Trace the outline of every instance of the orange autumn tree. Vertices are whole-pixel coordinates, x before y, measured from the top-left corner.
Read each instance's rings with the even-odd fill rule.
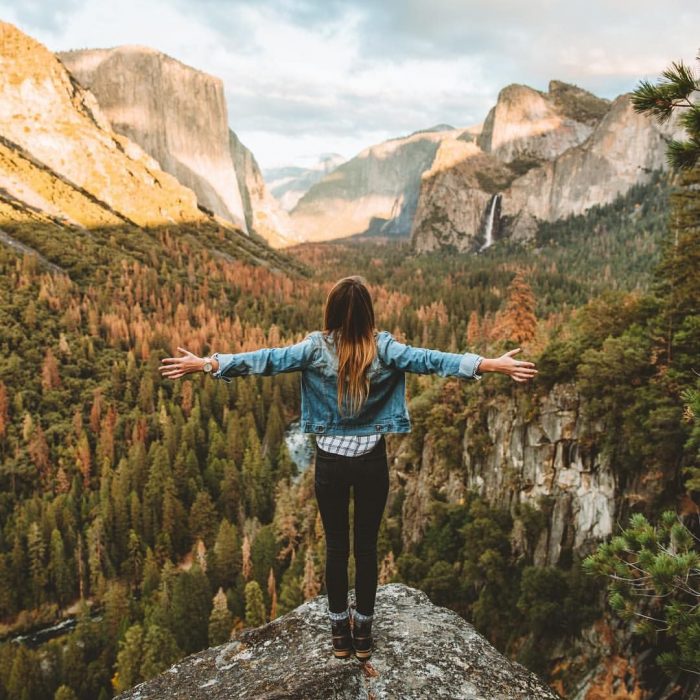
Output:
[[[537,318],[535,314],[536,302],[534,294],[525,277],[525,272],[521,268],[516,273],[508,288],[505,309],[498,313],[492,334],[495,339],[505,339],[513,341],[519,344],[526,343],[535,337],[537,326]]]

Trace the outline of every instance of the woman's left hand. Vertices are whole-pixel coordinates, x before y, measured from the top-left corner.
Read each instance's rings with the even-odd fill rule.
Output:
[[[163,377],[172,379],[176,379],[186,374],[202,371],[204,363],[204,359],[183,348],[179,347],[176,349],[186,354],[181,357],[176,357],[164,358],[161,360],[162,364],[159,368]]]

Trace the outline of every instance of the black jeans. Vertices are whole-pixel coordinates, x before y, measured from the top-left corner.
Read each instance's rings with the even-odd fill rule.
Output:
[[[373,449],[366,454],[350,457],[333,454],[316,447],[315,474],[315,492],[323,524],[326,541],[326,555],[325,578],[330,612],[344,612],[347,608],[349,543],[349,492],[352,485],[354,497],[354,522],[353,533],[354,541],[356,610],[363,615],[373,615],[378,578],[377,551],[377,537],[389,491],[389,478],[385,439],[383,435]]]

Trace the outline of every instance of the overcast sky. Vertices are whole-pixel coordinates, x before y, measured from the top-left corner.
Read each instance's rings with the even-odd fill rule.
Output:
[[[0,0],[0,19],[12,22],[54,50],[146,44],[224,80],[230,124],[264,168],[285,164],[310,164],[323,152],[337,152],[349,158],[368,145],[441,123],[465,127],[482,121],[503,87],[516,81],[546,92],[549,79],[565,80],[609,99],[634,88],[642,77],[655,81],[671,61],[682,59],[700,72],[700,2],[694,0],[397,0],[135,0]]]

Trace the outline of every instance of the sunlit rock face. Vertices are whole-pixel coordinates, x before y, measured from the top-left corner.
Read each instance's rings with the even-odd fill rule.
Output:
[[[647,182],[653,170],[667,169],[666,146],[669,138],[683,136],[676,116],[667,124],[659,125],[647,116],[634,112],[628,92],[611,101],[603,100],[575,86],[551,80],[548,92],[544,93],[522,85],[508,85],[501,92],[471,150],[448,142],[440,147],[450,149],[449,155],[439,152],[432,168],[423,174],[416,213],[411,233],[412,247],[420,253],[448,246],[462,252],[476,252],[482,248],[486,235],[489,210],[495,196],[499,195],[497,217],[491,229],[495,239],[508,237],[523,241],[533,239],[539,221],[552,221],[584,212],[595,204],[607,204],[636,184]]]
[[[199,203],[214,213],[245,229],[245,222],[242,201],[228,145],[228,116],[222,81],[145,46],[122,46],[110,49],[92,49],[61,52],[56,55],[84,87],[94,93],[102,110],[114,130],[137,143],[183,184],[195,192]]]
[[[119,700],[153,700],[167,698],[202,700],[281,698],[312,700],[347,700],[403,698],[468,698],[472,700],[555,700],[558,695],[522,666],[505,658],[467,622],[453,611],[433,604],[424,592],[399,583],[378,586],[373,627],[375,649],[370,660],[363,665],[355,659],[335,659],[331,649],[331,631],[325,595],[312,598],[295,609],[263,626],[243,631],[231,642],[189,656],[158,676],[118,696]]]
[[[90,227],[122,224],[155,225],[205,220],[207,216],[198,209],[196,195],[159,167],[158,163],[134,142],[112,130],[109,120],[101,110],[93,94],[79,85],[58,59],[41,44],[8,23],[0,24],[0,221],[29,222],[61,221]]]
[[[434,129],[415,133],[407,137],[395,139],[369,147],[347,162],[342,164],[306,192],[291,212],[292,221],[297,232],[307,240],[323,240],[370,232],[388,235],[408,235],[411,229],[419,193],[422,173],[431,167],[441,142],[469,132],[469,129],[456,130],[450,127],[441,126]]]

